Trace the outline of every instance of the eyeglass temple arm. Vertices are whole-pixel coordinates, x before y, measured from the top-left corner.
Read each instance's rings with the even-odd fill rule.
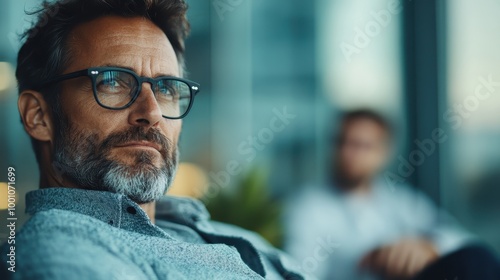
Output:
[[[64,80],[71,79],[79,77],[88,75],[89,71],[90,70],[87,69],[83,70],[58,76],[54,77],[55,78],[50,79],[41,85],[40,88],[46,87],[55,83],[56,83],[60,82]]]

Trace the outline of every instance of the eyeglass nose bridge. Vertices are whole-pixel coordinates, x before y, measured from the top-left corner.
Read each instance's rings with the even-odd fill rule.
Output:
[[[151,86],[151,90],[153,94],[153,97],[157,103],[158,101],[156,95],[155,88],[158,81],[157,82],[154,78],[146,77],[136,77],[137,82],[137,86],[135,94],[134,94],[132,99],[129,104],[129,106],[137,102],[142,91],[142,85],[145,83],[149,83]],[[159,106],[159,104],[156,105]]]
[[[146,77],[138,77],[137,80],[138,81],[137,90],[138,91],[136,94],[138,98],[138,96],[142,90],[142,85],[145,83],[149,83],[151,86],[151,90],[155,95],[155,88],[158,82],[154,78]]]

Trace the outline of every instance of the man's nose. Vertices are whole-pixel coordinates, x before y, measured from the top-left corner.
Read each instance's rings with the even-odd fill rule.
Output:
[[[160,122],[163,118],[161,109],[156,99],[150,83],[145,82],[142,86],[139,94],[133,105],[131,106],[132,110],[129,116],[129,123],[133,125],[140,126],[153,126]]]

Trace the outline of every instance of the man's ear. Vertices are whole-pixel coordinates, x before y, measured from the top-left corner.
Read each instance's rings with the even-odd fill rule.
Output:
[[[35,91],[27,90],[21,93],[18,100],[18,107],[23,124],[25,129],[30,136],[40,141],[52,141],[53,133],[53,123],[51,117],[50,110],[48,105],[41,93]]]

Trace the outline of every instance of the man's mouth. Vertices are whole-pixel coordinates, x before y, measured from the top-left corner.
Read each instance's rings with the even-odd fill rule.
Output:
[[[161,145],[148,141],[131,141],[133,142],[129,142],[119,145],[116,146],[119,147],[123,147],[136,148],[153,149],[157,151],[157,152],[161,152],[162,148]]]

